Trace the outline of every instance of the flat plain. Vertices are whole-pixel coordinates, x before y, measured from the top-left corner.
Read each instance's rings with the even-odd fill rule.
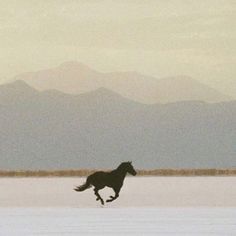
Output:
[[[126,179],[119,198],[115,202],[108,204],[103,207],[96,201],[92,189],[79,193],[73,191],[73,187],[84,182],[85,178],[0,178],[0,235],[14,236],[49,235],[64,235],[68,236],[83,235],[201,235],[225,235],[230,236],[236,235],[236,190],[234,187],[236,183],[236,177],[131,177]],[[106,199],[112,194],[112,190],[108,189],[101,190],[101,195]]]

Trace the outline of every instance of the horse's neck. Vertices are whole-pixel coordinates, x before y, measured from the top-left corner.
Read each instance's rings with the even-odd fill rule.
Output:
[[[123,181],[125,177],[127,173],[127,172],[122,169],[118,168],[114,171]]]

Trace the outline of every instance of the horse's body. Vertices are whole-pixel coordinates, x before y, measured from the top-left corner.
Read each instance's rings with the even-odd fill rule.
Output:
[[[102,189],[107,186],[113,189],[115,193],[115,196],[110,196],[110,198],[105,202],[111,202],[115,200],[115,199],[119,197],[119,193],[124,181],[126,174],[129,173],[136,176],[136,172],[133,167],[131,163],[132,162],[123,162],[114,170],[110,172],[107,172],[99,171],[87,177],[86,183],[73,189],[76,191],[83,191],[93,186],[94,186],[94,192],[97,198],[96,201],[100,200],[102,205],[104,205],[104,201],[101,197],[98,192],[101,188]]]

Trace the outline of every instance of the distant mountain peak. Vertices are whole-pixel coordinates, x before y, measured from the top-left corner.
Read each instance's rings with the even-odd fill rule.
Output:
[[[12,104],[18,102],[19,102],[23,99],[33,96],[39,92],[35,89],[31,87],[25,82],[21,80],[17,80],[10,83],[4,84],[0,86],[0,103],[1,105]]]
[[[6,88],[19,91],[34,91],[36,92],[37,90],[33,88],[24,81],[22,80],[15,80],[15,81],[5,84],[1,85],[0,88],[5,88],[6,90]]]
[[[12,82],[6,84],[7,86],[16,87],[24,87],[29,85],[24,81],[22,80],[16,80]]]

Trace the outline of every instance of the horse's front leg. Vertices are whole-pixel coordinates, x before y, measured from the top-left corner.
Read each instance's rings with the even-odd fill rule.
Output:
[[[106,200],[106,202],[111,202],[118,198],[119,196],[120,188],[115,188],[117,189],[113,189],[115,193],[115,196],[110,196],[110,199]]]

